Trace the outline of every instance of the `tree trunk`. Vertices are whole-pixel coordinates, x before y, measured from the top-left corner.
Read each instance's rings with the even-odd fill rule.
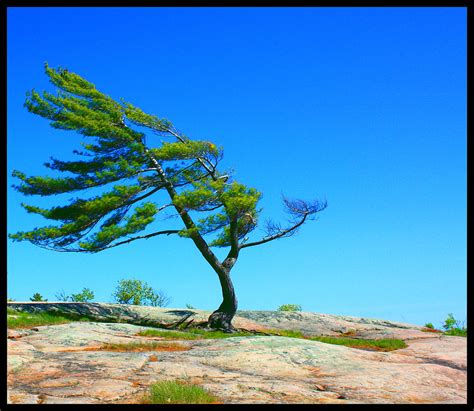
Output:
[[[234,288],[230,276],[230,268],[225,267],[221,270],[216,270],[217,274],[218,274],[222,290],[223,300],[219,308],[210,315],[208,321],[208,327],[221,330],[225,332],[233,332],[232,320],[237,310],[237,299],[235,295]]]

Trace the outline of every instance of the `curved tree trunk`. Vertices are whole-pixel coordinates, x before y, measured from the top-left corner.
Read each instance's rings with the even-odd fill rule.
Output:
[[[230,269],[226,268],[220,270],[216,270],[217,274],[218,274],[222,290],[223,300],[219,308],[210,315],[208,321],[208,326],[211,328],[222,330],[226,332],[232,332],[233,328],[231,322],[237,310],[237,299],[235,295],[234,288],[230,276]]]

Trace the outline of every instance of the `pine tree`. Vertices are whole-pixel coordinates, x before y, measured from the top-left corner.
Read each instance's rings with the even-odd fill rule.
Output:
[[[218,276],[222,288],[223,300],[218,309],[211,314],[208,321],[209,327],[232,331],[231,321],[237,309],[237,301],[231,279],[230,272],[243,249],[293,235],[300,226],[326,207],[326,202],[282,199],[290,215],[289,226],[283,227],[271,222],[267,223],[265,237],[255,241],[249,241],[249,234],[257,227],[260,210],[257,206],[261,196],[257,190],[235,181],[229,173],[219,172],[217,167],[223,155],[223,150],[209,141],[192,140],[177,130],[170,121],[146,113],[139,108],[122,100],[117,101],[97,90],[95,86],[78,75],[63,68],[50,68],[46,63],[45,70],[51,83],[58,88],[56,93],[30,91],[24,105],[30,112],[49,120],[51,126],[57,129],[74,131],[87,138],[88,142],[81,142],[82,149],[73,151],[79,158],[75,161],[63,161],[52,158],[45,166],[54,172],[65,173],[60,176],[28,176],[19,171],[12,172],[20,181],[14,188],[25,195],[52,196],[60,194],[82,192],[82,196],[70,200],[68,204],[45,208],[22,204],[27,212],[38,214],[56,223],[28,231],[9,235],[14,241],[26,240],[40,247],[61,252],[85,252],[94,253],[141,239],[163,236],[175,235],[191,240]],[[157,230],[151,227],[166,208],[178,216],[182,226]],[[221,262],[212,251],[213,246],[228,248],[227,255]],[[83,196],[89,188],[99,188],[102,194],[87,198]],[[160,144],[150,144],[152,134],[167,139]],[[165,204],[156,201],[158,193],[165,193],[168,200]]]

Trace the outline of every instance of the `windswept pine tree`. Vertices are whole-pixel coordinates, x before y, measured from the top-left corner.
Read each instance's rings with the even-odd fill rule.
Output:
[[[25,105],[30,112],[49,120],[52,127],[75,132],[87,138],[88,142],[81,142],[82,149],[73,151],[78,157],[77,161],[63,161],[52,158],[45,166],[62,176],[29,176],[19,171],[12,172],[21,182],[13,187],[25,195],[52,196],[59,194],[80,192],[82,196],[48,209],[22,204],[28,213],[36,213],[57,224],[9,235],[13,239],[19,241],[27,240],[40,247],[61,252],[79,252],[94,253],[142,239],[174,235],[191,240],[218,276],[222,290],[223,300],[219,308],[209,316],[208,327],[232,331],[232,321],[237,309],[237,302],[230,274],[242,250],[293,235],[300,226],[326,207],[326,202],[282,199],[290,218],[286,227],[271,222],[267,224],[264,237],[252,241],[249,236],[257,227],[260,210],[257,206],[261,196],[257,190],[235,181],[229,173],[219,172],[217,167],[224,152],[211,142],[191,139],[180,132],[167,120],[145,113],[139,108],[124,101],[117,101],[97,90],[94,85],[78,75],[63,68],[54,69],[46,65],[45,70],[52,84],[58,88],[55,94],[32,91],[28,93]],[[178,217],[179,226],[157,230],[151,228],[164,209],[173,211]],[[221,262],[212,251],[215,246],[228,248],[227,255]],[[102,188],[101,195],[85,197],[90,188]],[[164,203],[159,202],[158,192],[164,192],[168,201]],[[155,136],[170,140],[160,143]],[[161,222],[168,225],[170,219]]]

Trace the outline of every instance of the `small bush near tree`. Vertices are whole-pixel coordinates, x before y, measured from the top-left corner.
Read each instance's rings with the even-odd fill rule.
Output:
[[[37,302],[45,302],[49,300],[45,299],[44,298],[40,293],[35,293],[30,299],[30,301]]]
[[[432,329],[434,329],[434,325],[431,323],[426,323],[424,326],[424,327]]]
[[[155,290],[144,281],[135,279],[121,279],[119,282],[113,295],[114,301],[121,304],[144,305],[148,305],[161,307],[165,307],[170,303],[171,299],[159,290]]]
[[[445,331],[444,334],[446,335],[457,336],[462,336],[467,337],[467,327],[463,326],[465,325],[459,321],[455,319],[452,313],[449,313],[448,316],[442,325],[442,327]]]
[[[73,302],[89,302],[93,300],[94,298],[94,292],[89,289],[90,288],[83,288],[81,292],[77,294],[71,294],[70,299]]]
[[[278,307],[278,311],[297,312],[302,311],[302,309],[301,305],[293,304],[285,304]]]

